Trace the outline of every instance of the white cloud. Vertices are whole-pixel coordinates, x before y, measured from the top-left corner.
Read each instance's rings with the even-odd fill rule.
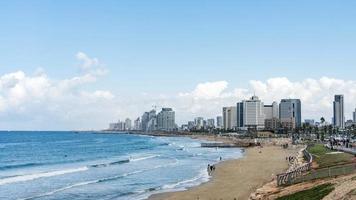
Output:
[[[222,92],[227,88],[228,83],[225,81],[217,81],[215,82],[210,82],[200,83],[196,86],[195,90],[189,93],[181,93],[178,95],[183,97],[186,96],[190,96],[196,99],[212,99],[221,97]]]
[[[81,69],[86,70],[90,69],[91,68],[99,66],[99,60],[96,58],[90,58],[89,56],[82,52],[78,52],[76,55],[76,57],[80,62],[81,60],[81,64],[79,65]]]

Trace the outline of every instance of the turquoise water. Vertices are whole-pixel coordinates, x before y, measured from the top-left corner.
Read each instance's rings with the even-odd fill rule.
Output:
[[[209,179],[206,169],[208,164],[217,163],[221,155],[223,160],[242,157],[241,149],[230,149],[200,148],[200,141],[182,137],[157,137],[122,134],[105,134],[62,132],[0,132],[0,199],[39,199],[43,200],[56,199],[145,199],[151,194],[168,191],[182,190],[188,187],[197,185]]]

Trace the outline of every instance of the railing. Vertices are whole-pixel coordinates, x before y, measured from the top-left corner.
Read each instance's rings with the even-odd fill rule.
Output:
[[[298,167],[292,171],[286,173],[278,174],[277,177],[277,184],[278,186],[289,185],[293,184],[297,178],[303,174],[305,172],[310,170],[311,168],[312,163],[313,159],[311,154],[305,148],[303,151],[303,153],[305,158],[308,162]]]
[[[297,178],[293,180],[291,184],[294,184],[302,182],[309,181],[316,179],[326,178],[329,177],[333,177],[341,175],[345,175],[353,173],[356,171],[356,163],[350,163],[352,164],[348,164],[330,167],[324,168],[319,169],[311,171],[308,173],[298,177]]]

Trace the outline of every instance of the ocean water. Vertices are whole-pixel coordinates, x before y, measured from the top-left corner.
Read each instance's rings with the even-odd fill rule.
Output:
[[[223,160],[242,157],[242,149],[226,149],[200,148],[201,141],[183,137],[157,137],[126,134],[105,134],[62,132],[0,132],[0,199],[33,199],[46,200],[59,199],[64,200],[81,199],[144,199],[155,193],[180,190],[208,181],[207,165],[219,162],[221,156]]]

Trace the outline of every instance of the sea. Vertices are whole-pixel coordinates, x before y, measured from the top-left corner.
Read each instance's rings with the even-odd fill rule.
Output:
[[[150,195],[163,192],[184,190],[190,187],[198,185],[209,180],[207,169],[208,164],[215,164],[224,160],[239,158],[243,156],[243,150],[235,148],[202,148],[200,145],[203,141],[186,137],[159,137],[128,134],[100,134],[93,132],[80,133],[74,132],[35,132],[28,132],[12,131],[10,132],[0,132],[0,199],[13,200],[74,200],[112,200],[147,199]]]

